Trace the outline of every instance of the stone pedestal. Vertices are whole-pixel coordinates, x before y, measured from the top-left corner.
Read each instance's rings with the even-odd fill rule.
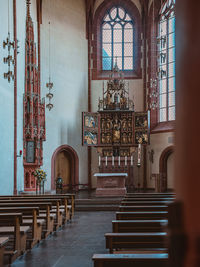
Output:
[[[127,173],[97,173],[93,175],[97,177],[97,185],[96,192],[96,196],[123,196],[126,194],[125,179],[128,175]]]

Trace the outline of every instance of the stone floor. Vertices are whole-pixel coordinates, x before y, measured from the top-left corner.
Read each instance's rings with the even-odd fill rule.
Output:
[[[98,211],[100,212],[76,212],[72,224],[67,224],[64,228],[48,238],[48,240],[41,242],[39,246],[35,247],[20,258],[15,261],[11,266],[14,267],[81,267],[93,267],[92,258],[93,253],[105,253],[109,252],[105,248],[105,242],[104,233],[112,231],[112,226],[111,222],[115,217],[115,212]]]

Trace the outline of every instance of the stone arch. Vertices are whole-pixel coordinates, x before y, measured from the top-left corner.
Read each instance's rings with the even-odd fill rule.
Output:
[[[51,190],[55,190],[56,189],[55,184],[55,178],[56,180],[55,173],[55,160],[57,156],[60,152],[65,151],[68,155],[70,157],[71,165],[71,175],[72,175],[71,179],[71,183],[70,187],[74,190],[78,190],[79,178],[79,160],[77,152],[70,146],[68,145],[61,145],[55,150],[52,156],[51,163]]]
[[[160,180],[161,188],[161,192],[163,192],[167,191],[167,161],[170,155],[175,151],[175,147],[174,146],[170,146],[166,148],[165,148],[162,153],[160,157],[159,164],[159,170]]]

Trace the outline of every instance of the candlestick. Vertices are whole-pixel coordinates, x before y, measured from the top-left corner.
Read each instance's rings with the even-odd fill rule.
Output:
[[[106,157],[106,167],[107,165],[107,155]]]
[[[118,164],[120,167],[120,155],[118,158]]]
[[[112,166],[114,166],[114,156],[112,156]]]
[[[101,164],[101,156],[99,156],[99,167]]]
[[[125,156],[125,166],[127,166],[127,156]]]
[[[133,156],[131,156],[131,166],[133,166]]]
[[[140,165],[141,163],[141,144],[139,144],[138,147],[138,160],[137,165]]]

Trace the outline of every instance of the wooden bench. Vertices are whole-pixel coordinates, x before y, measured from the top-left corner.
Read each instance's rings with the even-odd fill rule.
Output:
[[[19,207],[29,208],[33,208],[34,207],[39,208],[39,212],[43,212],[44,212],[44,216],[40,216],[40,213],[37,216],[38,219],[43,219],[45,220],[45,224],[42,225],[43,227],[42,231],[43,235],[42,237],[44,238],[53,232],[54,224],[54,218],[50,216],[50,212],[51,204],[50,202],[36,202],[38,203],[30,202],[14,202],[14,201],[6,203],[7,202],[3,202],[3,204],[0,200],[0,208],[4,207],[8,209],[9,208],[17,209]],[[23,214],[25,215],[27,219],[31,219],[32,217],[32,215]]]
[[[151,197],[144,197],[146,198],[141,197],[137,198],[139,197],[126,197],[121,200],[123,201],[173,201],[176,199],[172,197],[166,197],[168,198],[164,197],[160,198],[161,197],[155,197],[157,198]]]
[[[49,197],[53,198],[58,197],[62,199],[67,199],[68,207],[70,210],[70,220],[72,219],[74,215],[75,205],[75,194],[71,193],[66,193],[68,194],[58,194],[54,195],[50,194],[41,195],[45,197]]]
[[[22,213],[1,213],[0,216],[0,236],[7,236],[9,237],[9,241],[5,248],[4,255],[9,257],[9,264],[19,256],[25,252],[26,248],[26,243],[27,233],[30,229],[30,227],[28,226],[22,226]]]
[[[5,196],[1,196],[0,199],[5,199],[22,198],[33,198],[38,199],[40,198],[44,200],[45,199],[59,199],[62,201],[62,205],[65,205],[66,207],[66,220],[71,220],[74,215],[75,203],[75,194],[58,194],[54,195],[52,194],[34,195],[30,194],[32,195],[25,195],[11,196],[9,195]]]
[[[160,206],[164,205],[164,206],[169,204],[173,202],[171,201],[172,202],[168,201],[121,201],[121,206]]]
[[[15,213],[13,212],[21,213],[23,217],[22,221],[22,225],[25,226],[30,226],[30,230],[27,234],[27,245],[26,249],[31,248],[35,245],[40,242],[42,235],[42,226],[45,222],[45,220],[37,219],[37,217],[39,214],[39,208],[37,207],[20,207],[16,206],[14,207],[0,207],[0,214],[3,213]],[[31,215],[31,219],[27,219],[26,217]]]
[[[152,249],[159,251],[160,251],[161,248],[166,250],[167,249],[166,244],[166,239],[167,233],[163,232],[159,232],[157,233],[107,233],[105,234],[106,242],[106,248],[110,250],[108,251],[113,254],[113,250],[126,250],[124,249],[134,250],[133,252],[137,251],[138,250],[148,250],[152,252]],[[122,252],[120,251],[120,253],[124,253]]]
[[[71,221],[72,218],[74,214],[74,195],[70,196],[66,195],[42,195],[36,196],[32,195],[28,195],[26,196],[18,196],[18,198],[25,199],[35,199],[39,200],[39,199],[43,200],[47,199],[58,200],[62,203],[59,204],[61,205],[60,208],[63,212],[64,210],[63,217],[63,223],[65,223],[67,221]]]
[[[32,205],[36,206],[45,202],[50,204],[52,209],[50,210],[50,214],[54,214],[56,215],[54,223],[54,226],[55,230],[62,226],[63,218],[62,219],[63,212],[60,208],[61,200],[57,199],[34,199],[36,198],[30,199],[32,198],[27,199],[19,198],[14,198],[14,197],[11,199],[1,199],[0,197],[0,206],[4,204],[2,203],[6,203],[6,205],[10,203],[11,205],[14,203],[18,204],[20,203],[22,207],[25,203],[25,205]],[[45,211],[44,209],[43,213],[43,215]]]
[[[0,266],[3,266],[3,262],[4,256],[5,245],[8,243],[9,239],[9,237],[5,237],[7,236],[3,237],[0,237]]]
[[[155,197],[153,198],[159,197],[157,198],[166,197],[173,197],[177,196],[173,193],[128,193],[124,196],[127,197],[135,197],[139,198],[140,197],[144,198]]]
[[[0,203],[5,201],[6,202],[15,200],[15,202],[41,202],[43,201],[48,202],[46,201],[51,202],[52,206],[51,214],[52,213],[56,213],[56,222],[55,230],[59,228],[61,226],[68,220],[70,219],[70,213],[69,206],[67,202],[67,198],[63,198],[63,199],[59,197],[48,198],[44,197],[44,198],[40,196],[41,197],[35,196],[37,197],[32,196],[32,197],[22,197],[16,196],[18,197],[12,196],[9,197],[0,197]],[[63,207],[62,205],[63,202]]]
[[[113,220],[112,223],[112,228],[114,233],[135,232],[162,232],[164,227],[166,227],[168,221],[166,220]]]
[[[166,219],[168,218],[168,212],[166,211],[137,211],[135,212],[116,212],[116,220],[134,220],[138,219],[142,220],[147,219]]]
[[[133,206],[119,206],[119,210],[120,212],[133,211],[168,211],[168,206],[164,205],[159,206],[157,205],[149,206],[151,205],[146,205],[140,206],[137,205]]]
[[[146,254],[143,253],[139,254],[94,254],[92,259],[94,263],[94,267],[135,267],[167,267],[168,265],[168,254],[166,253],[150,254]]]

